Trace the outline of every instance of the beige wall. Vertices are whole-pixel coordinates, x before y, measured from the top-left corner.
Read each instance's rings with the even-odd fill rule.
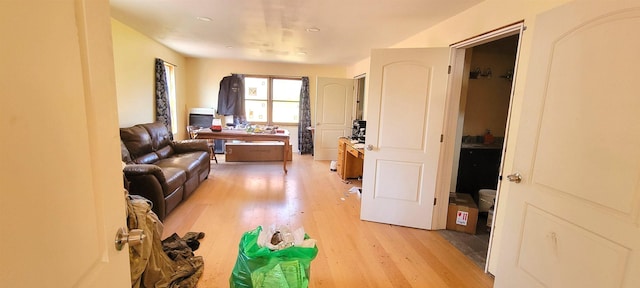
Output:
[[[177,107],[170,107],[178,114],[178,123],[173,123],[178,127],[186,127],[186,110],[187,96],[185,84],[186,75],[186,61],[184,56],[162,45],[150,38],[138,32],[116,20],[111,19],[112,31],[118,110],[120,127],[126,127],[141,123],[151,122],[155,121],[155,77],[154,73],[155,57],[176,65],[176,95]],[[184,129],[178,129],[176,139],[183,139],[186,135]]]

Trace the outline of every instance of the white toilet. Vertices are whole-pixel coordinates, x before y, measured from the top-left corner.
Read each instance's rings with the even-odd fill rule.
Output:
[[[496,195],[496,190],[490,189],[480,189],[479,192],[479,212],[489,212],[489,210],[494,204],[495,199]]]

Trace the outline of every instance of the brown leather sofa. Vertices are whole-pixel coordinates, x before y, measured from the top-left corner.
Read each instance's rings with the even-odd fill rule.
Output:
[[[120,128],[122,160],[126,164],[123,170],[128,186],[129,193],[143,196],[153,203],[152,209],[157,215],[160,220],[164,220],[166,216],[184,200],[188,198],[208,176],[210,169],[210,151],[205,140],[193,140],[171,141],[168,129],[162,123],[154,123],[140,124],[126,128]]]

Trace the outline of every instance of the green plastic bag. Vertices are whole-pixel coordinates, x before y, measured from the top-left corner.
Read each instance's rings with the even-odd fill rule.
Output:
[[[263,228],[259,225],[256,229],[244,233],[239,244],[239,250],[238,257],[230,278],[230,287],[235,288],[304,288],[308,287],[310,272],[310,263],[317,255],[318,251],[317,247],[310,248],[298,247],[294,246],[279,250],[273,251],[266,247],[260,247],[257,243],[258,237]],[[310,238],[305,233],[305,239]]]

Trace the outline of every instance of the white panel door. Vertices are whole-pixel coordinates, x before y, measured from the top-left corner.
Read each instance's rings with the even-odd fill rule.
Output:
[[[0,164],[0,256],[0,287],[130,287],[128,247],[118,252],[113,244],[118,227],[127,227],[119,147],[118,122],[109,7],[108,1],[85,0],[27,1],[10,1],[0,1],[0,35],[2,39],[0,61],[4,68],[0,73],[0,130],[3,138],[0,142],[0,150],[3,154]],[[150,62],[149,72],[154,68]]]
[[[428,49],[378,49],[372,50],[367,113],[367,130],[361,213],[361,219],[371,221],[425,229],[431,228],[437,170],[440,151],[440,136],[442,132],[446,91],[449,48],[430,48]]]
[[[640,287],[640,125],[637,71],[640,66],[640,38],[635,36],[640,30],[640,2],[576,1],[539,15],[535,23],[531,58],[525,93],[513,168],[522,175],[522,183],[504,182],[499,208],[504,210],[503,238],[496,278],[496,287]]]
[[[317,77],[316,104],[314,140],[314,160],[337,160],[338,137],[350,137],[354,118],[353,111],[354,100],[353,96],[354,84],[354,79],[327,78]]]

